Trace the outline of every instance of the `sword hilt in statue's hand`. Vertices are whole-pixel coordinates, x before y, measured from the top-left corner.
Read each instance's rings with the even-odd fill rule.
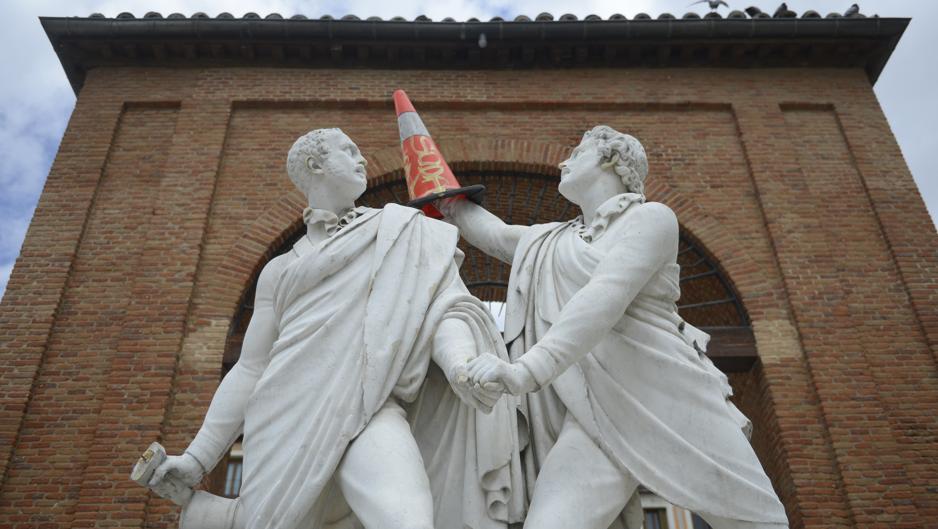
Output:
[[[153,483],[151,483],[160,466],[166,463],[169,458],[164,448],[158,443],[154,441],[138,460],[131,471],[131,479],[135,482],[152,490],[161,497],[166,498],[181,506],[186,506],[192,498],[193,492],[192,488],[172,472],[166,472]]]

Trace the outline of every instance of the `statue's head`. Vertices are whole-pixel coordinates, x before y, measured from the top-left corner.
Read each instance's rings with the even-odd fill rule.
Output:
[[[608,187],[618,187],[618,191],[644,194],[644,182],[648,173],[648,166],[646,154],[640,142],[632,136],[621,133],[605,125],[600,125],[586,132],[578,146],[574,149],[569,158],[560,164],[561,171],[561,181],[559,187],[561,194],[573,202],[578,204],[585,190],[602,181],[612,184]]]
[[[289,178],[311,202],[329,195],[329,200],[322,200],[328,203],[353,203],[366,189],[366,162],[355,143],[338,128],[314,130],[298,138],[289,151],[287,159],[287,170]]]

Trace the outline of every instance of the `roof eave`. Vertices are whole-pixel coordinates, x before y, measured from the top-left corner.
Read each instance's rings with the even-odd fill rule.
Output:
[[[121,19],[41,17],[41,22],[77,95],[88,70],[98,66],[171,65],[178,66],[208,64],[321,67],[368,66],[367,50],[384,44],[412,54],[417,59],[380,62],[385,67],[448,67],[444,57],[437,65],[425,57],[444,49],[463,61],[452,62],[452,67],[495,68],[526,61],[536,67],[661,65],[714,66],[793,66],[814,65],[863,67],[872,84],[877,80],[909,22],[909,18],[743,19],[695,19],[503,22],[452,22],[345,20],[245,19]],[[254,46],[274,50],[272,57],[256,57]],[[484,32],[489,43],[485,51],[478,48],[478,38]],[[367,51],[349,56],[342,51],[345,46]],[[537,53],[549,56],[541,63],[531,57]],[[616,51],[628,50],[629,57],[616,58]],[[284,50],[301,50],[292,60]],[[754,62],[746,54],[751,52],[759,56]],[[325,61],[315,60],[323,49]],[[773,50],[784,50],[773,58]]]

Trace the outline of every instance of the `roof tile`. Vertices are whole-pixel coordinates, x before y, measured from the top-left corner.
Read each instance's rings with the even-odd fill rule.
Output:
[[[753,53],[712,55],[706,63],[770,66],[789,64],[854,67],[862,65],[874,83],[908,24],[908,18],[888,18],[864,21],[864,15],[850,15],[852,29],[846,34],[839,30],[844,24],[822,19],[816,11],[809,10],[799,14],[786,9],[777,9],[779,23],[740,26],[740,20],[772,20],[772,16],[752,6],[743,11],[688,13],[678,20],[671,13],[661,13],[654,22],[648,14],[637,14],[632,24],[621,13],[606,18],[609,30],[586,31],[585,23],[601,25],[602,18],[592,14],[579,21],[575,15],[563,14],[556,23],[553,15],[545,11],[533,19],[522,14],[509,21],[497,16],[483,23],[474,17],[469,20],[477,34],[486,33],[496,52],[479,53],[458,22],[449,17],[435,23],[422,14],[412,21],[399,16],[387,21],[370,16],[365,23],[353,14],[338,20],[327,14],[316,20],[298,14],[285,21],[281,13],[271,13],[264,18],[251,11],[238,18],[223,12],[212,18],[200,12],[188,17],[177,12],[167,16],[174,24],[162,25],[160,12],[146,12],[147,24],[136,23],[133,13],[123,12],[111,19],[97,13],[84,17],[41,17],[42,23],[77,94],[89,69],[105,64],[133,64],[138,55],[112,54],[102,41],[111,40],[140,48],[143,57],[151,56],[150,39],[187,43],[186,61],[215,60],[221,56],[253,65],[258,60],[249,48],[217,46],[231,38],[232,30],[247,30],[245,38],[259,40],[273,46],[286,46],[283,40],[302,43],[302,64],[316,65],[377,64],[384,58],[367,53],[332,53],[326,45],[332,41],[351,42],[349,49],[375,46],[365,40],[406,39],[399,45],[422,53],[387,56],[407,68],[431,64],[465,64],[500,67],[516,64],[526,67],[542,64],[549,66],[608,64],[626,65],[654,63],[658,54],[619,54],[615,48],[623,42],[650,38],[649,47],[690,49],[699,44],[718,48],[720,39],[728,39]],[[455,43],[461,51],[473,45],[470,55],[423,53],[440,42]],[[695,54],[665,53],[660,61],[673,65],[698,62]],[[843,45],[811,55],[811,48],[828,36],[842,37]],[[798,39],[806,45],[793,52],[797,57],[771,43],[773,39]],[[299,59],[293,50],[281,51],[268,59],[274,63],[295,64]],[[532,31],[526,25],[556,25],[547,33]],[[436,31],[425,32],[420,25],[438,24]],[[323,31],[326,25],[341,26],[341,32]],[[191,46],[192,41],[212,42],[214,46]],[[828,18],[844,17],[842,13],[831,13]],[[194,23],[182,24],[178,20],[187,18]],[[637,31],[629,31],[630,23]]]
[[[752,12],[751,16],[740,10],[731,10],[724,18],[736,20],[750,18],[754,19],[777,18],[785,19],[799,18],[795,11],[779,9],[774,16],[752,7],[746,10]],[[718,11],[709,11],[702,15],[695,12],[688,12],[680,18],[684,20],[715,19],[724,19]],[[607,19],[591,13],[582,20],[589,21],[600,21],[604,20],[615,21],[628,20],[622,14],[613,14]],[[179,13],[172,13],[165,19],[206,19],[211,18],[203,12],[197,12],[188,17]],[[821,15],[816,10],[807,10],[799,17],[803,19],[820,19]],[[534,20],[541,22],[555,21],[554,15],[542,11]],[[121,12],[114,19],[119,20],[136,20],[135,14],[129,12]],[[557,21],[567,22],[580,20],[576,15],[567,13],[559,17]],[[162,19],[163,17],[159,12],[149,11],[142,17],[146,19]],[[215,17],[216,20],[231,20],[237,18],[229,13],[223,12]],[[261,16],[253,12],[247,12],[240,19],[261,20]],[[284,16],[279,13],[271,13],[262,19],[269,20],[283,20]],[[532,19],[524,15],[517,15],[510,21],[517,22],[531,22]],[[666,12],[658,15],[657,20],[676,20],[675,16]],[[651,20],[654,18],[645,13],[638,13],[633,20]],[[418,15],[413,22],[433,22],[427,15]],[[357,21],[362,19],[353,14],[347,14],[339,20]],[[292,20],[310,20],[307,16],[296,13],[288,18]],[[844,17],[843,13],[831,12],[823,18],[837,18]],[[491,23],[505,22],[506,18],[495,16],[487,21]],[[408,22],[406,18],[398,16],[388,20],[396,22]],[[320,16],[318,20],[336,20],[333,16],[326,14]],[[866,18],[867,14],[858,13],[849,15],[849,18]],[[98,19],[107,17],[100,13],[93,13],[87,17]],[[383,21],[381,17],[371,16],[367,20],[376,22]],[[441,20],[448,23],[458,22],[451,17],[447,17]],[[477,23],[481,21],[477,18],[470,18],[464,22]]]

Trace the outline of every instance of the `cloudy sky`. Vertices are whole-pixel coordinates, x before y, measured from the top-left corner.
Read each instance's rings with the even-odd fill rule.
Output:
[[[360,16],[403,17],[411,19],[423,13],[436,21],[449,16],[461,21],[474,16],[484,20],[496,16],[507,18],[522,14],[532,17],[544,10],[556,16],[570,12],[582,18],[590,13],[606,17],[619,12],[630,18],[641,11],[656,16],[663,11],[679,15],[688,11],[691,0],[513,0],[459,1],[431,0],[409,1],[364,0],[308,2],[283,0],[4,0],[0,9],[6,24],[0,39],[5,75],[0,84],[0,297],[4,291],[53,158],[76,100],[38,20],[38,16],[84,16],[97,11],[111,18],[126,10],[140,17],[149,11],[191,14],[200,10],[212,16],[224,11],[240,16],[250,11],[264,15],[273,12],[289,15],[300,13],[314,18],[326,14],[338,17],[350,13]],[[912,17],[912,22],[874,89],[934,219],[938,216],[938,126],[938,98],[936,94],[936,61],[933,54],[938,50],[938,0],[870,0],[860,3],[862,13],[890,17]],[[800,13],[811,8],[824,15],[832,11],[843,12],[852,2],[848,0],[789,0],[789,7]],[[735,10],[754,5],[772,13],[780,2],[760,0],[727,1]],[[706,7],[697,4],[692,9],[702,14]]]

